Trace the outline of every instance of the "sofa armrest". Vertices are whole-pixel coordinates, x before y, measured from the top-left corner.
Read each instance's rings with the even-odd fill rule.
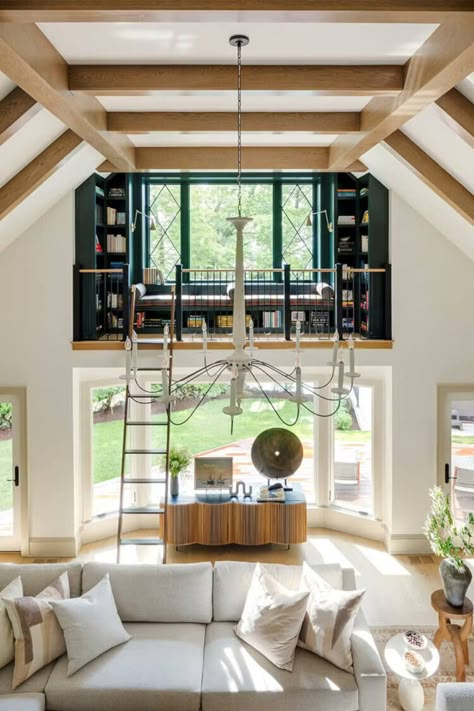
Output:
[[[373,637],[361,610],[356,619],[351,639],[354,675],[359,689],[359,711],[385,711],[386,707],[387,681],[385,670]]]
[[[447,682],[438,684],[436,691],[436,711],[471,711],[474,707],[474,683]]]

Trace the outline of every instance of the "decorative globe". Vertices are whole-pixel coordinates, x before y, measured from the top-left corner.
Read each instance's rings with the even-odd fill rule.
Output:
[[[297,471],[301,464],[303,457],[303,445],[297,436],[289,430],[281,428],[270,428],[260,433],[254,441],[251,450],[252,461],[258,472],[268,479],[286,479]]]

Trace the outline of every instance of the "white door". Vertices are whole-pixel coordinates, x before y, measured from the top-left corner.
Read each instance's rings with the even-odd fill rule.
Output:
[[[22,522],[21,517],[22,511],[22,426],[23,418],[21,409],[22,405],[21,399],[18,395],[0,391],[0,551],[20,551],[22,540]]]
[[[443,386],[440,390],[439,415],[439,482],[446,492],[450,494],[453,514],[458,522],[463,521],[470,512],[474,513],[474,386],[456,387],[451,388]]]

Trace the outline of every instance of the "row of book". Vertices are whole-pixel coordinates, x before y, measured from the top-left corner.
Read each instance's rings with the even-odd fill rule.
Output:
[[[356,220],[355,215],[339,215],[338,217],[337,224],[340,225],[355,225]]]
[[[97,224],[103,224],[104,220],[104,214],[103,207],[100,203],[96,203],[95,208],[95,219]]]
[[[340,198],[355,198],[356,196],[356,189],[350,188],[338,188],[337,191],[337,197]]]
[[[108,191],[108,197],[115,198],[125,198],[125,189],[122,187],[110,187]]]
[[[122,293],[108,292],[107,295],[107,307],[115,309],[123,308],[123,297]]]
[[[263,312],[263,328],[280,328],[282,324],[282,316],[281,311],[277,311]]]
[[[112,313],[108,313],[107,316],[107,320],[109,329],[122,329],[123,327],[123,317],[118,317],[116,314]]]
[[[107,225],[126,225],[126,212],[119,211],[112,207],[107,206]]]
[[[126,244],[127,245],[125,236],[118,234],[107,234],[107,251],[113,253],[125,253],[127,248]]]

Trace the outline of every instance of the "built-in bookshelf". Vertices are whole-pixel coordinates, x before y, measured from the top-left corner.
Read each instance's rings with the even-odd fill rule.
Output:
[[[124,325],[124,309],[128,307],[128,265],[130,261],[130,201],[129,176],[124,174],[113,174],[106,178],[94,173],[75,192],[76,252],[76,270],[93,270],[88,274],[81,273],[80,284],[80,307],[81,336],[82,340],[91,340],[122,333]]]

